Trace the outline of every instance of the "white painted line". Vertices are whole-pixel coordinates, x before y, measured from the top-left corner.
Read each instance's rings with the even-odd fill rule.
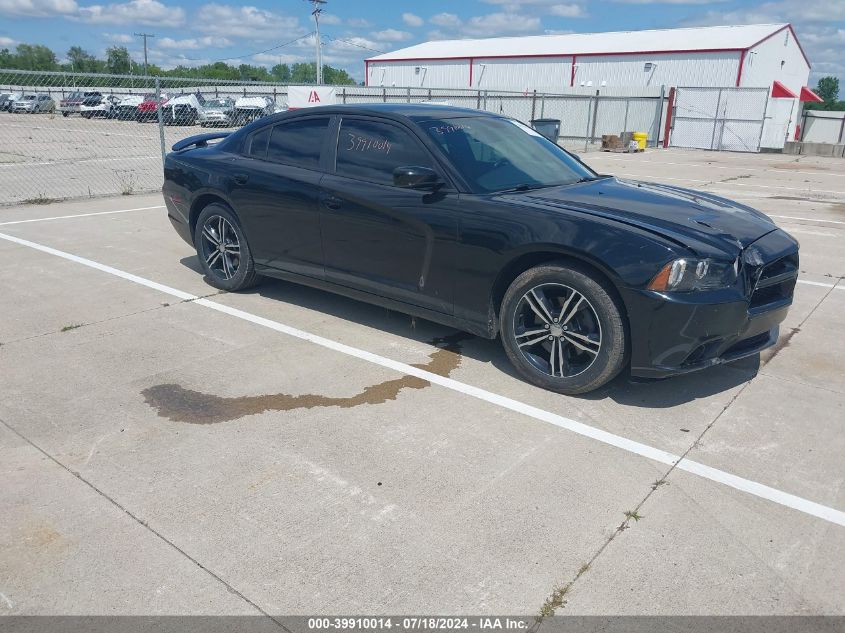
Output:
[[[829,220],[818,218],[808,218],[792,216],[777,215],[771,214],[766,214],[771,217],[784,219],[788,219],[820,223],[828,223],[845,225],[845,221],[841,221]]]
[[[534,419],[548,423],[580,435],[666,465],[675,465],[679,469],[775,503],[841,526],[845,528],[845,512],[785,492],[687,459],[681,460],[680,456],[603,430],[492,392],[357,348],[225,305],[125,272],[109,266],[43,245],[6,234],[0,233],[0,239],[56,256],[118,277],[216,311],[320,346],[353,357],[412,376]]]
[[[120,161],[123,162],[127,161],[150,160],[156,159],[160,161],[162,156],[159,155],[155,156],[118,157],[106,158],[98,158],[75,160],[77,159],[70,159],[62,161],[29,162],[9,163],[0,164],[0,168],[44,166],[67,165],[71,166],[83,163],[106,162]]]
[[[832,233],[823,232],[805,229],[799,227],[804,225],[799,225],[798,227],[794,226],[790,226],[789,230],[789,234],[809,235],[828,238],[837,238],[838,236]]]
[[[832,288],[838,290],[845,290],[845,286],[841,285],[822,282],[817,282],[799,279],[798,283],[815,286],[828,288]]]
[[[664,165],[688,167],[729,170],[748,172],[762,172],[774,175],[794,174],[807,175],[828,176],[840,178],[845,174],[827,171],[802,171],[790,169],[782,169],[774,168],[766,169],[741,166],[730,166],[695,163],[673,162],[653,160],[634,159],[638,163],[633,163],[631,159],[625,158],[612,157],[603,151],[601,159],[620,162],[627,162],[630,164],[642,163],[650,165]],[[794,164],[790,162],[785,162],[781,164]]]
[[[153,206],[137,208],[99,212],[60,216],[47,217],[5,222],[0,222],[0,226],[14,225],[64,219],[116,214],[164,208],[164,205]]]
[[[763,185],[759,185],[747,183],[731,182],[730,187],[750,187],[766,189],[793,191],[797,191],[805,193],[822,193],[835,194],[845,196],[845,191],[824,190],[805,188],[785,187],[781,186]],[[654,175],[633,174],[627,172],[618,174],[619,177],[626,178],[631,177],[645,179],[649,179],[648,182],[654,182],[658,183],[663,180],[703,183],[707,184],[711,184],[717,187],[722,184],[728,184],[719,181],[695,179],[691,178],[678,178],[674,177],[660,176],[660,181],[654,180]]]

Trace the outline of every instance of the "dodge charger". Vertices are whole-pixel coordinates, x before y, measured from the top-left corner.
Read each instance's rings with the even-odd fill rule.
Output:
[[[571,154],[517,120],[488,112],[427,104],[362,104],[309,108],[265,117],[235,132],[198,135],[178,142],[166,159],[163,192],[170,220],[180,236],[195,249],[209,285],[228,291],[247,289],[265,276],[287,279],[418,316],[491,339],[499,337],[508,357],[521,376],[540,387],[566,394],[585,393],[604,385],[624,369],[637,377],[662,378],[748,357],[774,344],[791,303],[798,272],[798,243],[761,212],[712,194],[599,174]]]

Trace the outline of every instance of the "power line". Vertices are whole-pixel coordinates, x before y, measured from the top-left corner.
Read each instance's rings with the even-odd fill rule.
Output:
[[[383,51],[365,46],[357,43],[353,41],[341,38],[338,38],[327,35],[325,35],[328,39],[349,44],[372,52],[380,53],[386,53]]]
[[[223,58],[207,62],[209,64],[211,64],[255,56],[285,47],[315,35],[313,31],[302,36],[275,46],[260,51],[250,52],[225,58]],[[195,61],[203,61],[202,59],[185,57],[186,60]]]
[[[143,33],[134,33],[135,36],[143,38],[144,54],[144,75],[147,76],[148,74],[148,64],[147,43],[147,39],[155,36],[155,34]]]

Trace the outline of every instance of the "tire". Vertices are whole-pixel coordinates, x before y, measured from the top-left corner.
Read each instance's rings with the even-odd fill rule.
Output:
[[[551,391],[569,395],[583,394],[605,385],[621,371],[627,362],[627,332],[621,304],[612,288],[586,267],[567,262],[552,262],[525,271],[514,280],[505,294],[500,311],[500,332],[503,346],[509,359],[521,376],[531,383]]]
[[[63,111],[62,113],[63,117],[68,117],[70,113],[66,111]]]
[[[207,283],[216,288],[232,292],[248,289],[259,281],[247,240],[237,217],[229,207],[220,203],[212,203],[204,208],[197,219],[194,234],[194,242],[201,265],[205,273]],[[219,238],[221,226],[225,252],[218,252],[220,242]]]

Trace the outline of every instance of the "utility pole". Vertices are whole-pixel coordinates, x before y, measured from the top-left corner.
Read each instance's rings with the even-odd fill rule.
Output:
[[[148,74],[148,67],[147,44],[147,38],[155,37],[155,34],[143,33],[134,33],[135,36],[143,38],[144,52],[144,75],[147,76]]]
[[[319,17],[322,12],[322,5],[326,4],[326,0],[309,0],[314,7],[312,14],[315,20],[315,33],[316,55],[316,83],[319,85],[323,83],[321,43],[319,28]]]

